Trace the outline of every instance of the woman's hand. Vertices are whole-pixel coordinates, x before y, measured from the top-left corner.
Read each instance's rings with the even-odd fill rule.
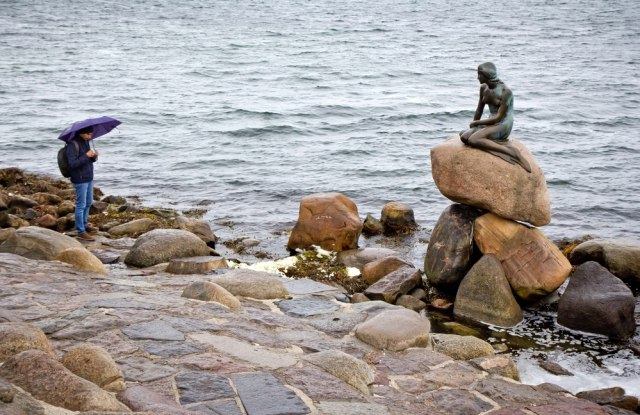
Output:
[[[92,158],[97,157],[98,153],[97,152],[93,150],[90,150],[86,153],[87,157]]]

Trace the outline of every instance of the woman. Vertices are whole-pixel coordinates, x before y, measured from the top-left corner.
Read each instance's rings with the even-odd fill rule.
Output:
[[[465,144],[488,152],[502,158],[511,163],[516,163],[523,167],[527,172],[531,172],[530,165],[517,148],[507,141],[513,125],[513,93],[497,76],[497,70],[494,64],[489,61],[478,66],[478,79],[481,85],[478,105],[469,129],[460,133],[461,139]],[[489,105],[490,117],[481,120],[485,105]]]
[[[77,238],[93,242],[94,238],[87,233],[97,231],[88,222],[89,211],[93,201],[93,163],[97,160],[98,152],[91,149],[88,142],[93,138],[93,130],[91,126],[78,131],[72,139],[75,143],[71,142],[66,146],[67,156],[71,174],[70,179],[74,188],[76,196],[75,215]]]

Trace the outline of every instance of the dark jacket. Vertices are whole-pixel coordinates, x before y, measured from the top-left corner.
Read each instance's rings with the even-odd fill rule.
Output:
[[[85,154],[90,150],[89,142],[78,137],[74,137],[71,143],[70,141],[66,147],[66,153],[68,158],[71,176],[70,177],[71,183],[83,183],[93,181],[93,164],[96,160],[96,158],[92,159]],[[79,152],[76,151],[76,147],[73,142],[74,141],[78,144]]]

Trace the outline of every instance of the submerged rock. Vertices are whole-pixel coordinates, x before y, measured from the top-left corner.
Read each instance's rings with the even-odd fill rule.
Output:
[[[381,214],[381,221],[386,235],[409,234],[418,227],[417,223],[415,221],[413,209],[408,205],[398,202],[389,202],[383,206]]]

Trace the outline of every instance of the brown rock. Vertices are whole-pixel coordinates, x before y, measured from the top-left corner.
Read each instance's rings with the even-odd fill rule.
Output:
[[[39,350],[28,350],[10,358],[0,368],[0,376],[5,377],[8,381],[30,393],[35,398],[46,402],[52,405],[76,411],[128,411],[126,407],[116,400],[114,396],[90,382],[75,375],[67,369],[53,357]]]
[[[75,207],[74,203],[70,201],[66,200],[59,204],[57,213],[59,217],[61,217],[65,216],[70,213],[74,213]]]
[[[384,204],[381,214],[381,222],[384,228],[384,233],[388,235],[405,234],[410,233],[418,227],[415,221],[413,209],[407,205],[396,201]]]
[[[358,325],[355,329],[355,334],[358,339],[372,346],[382,350],[400,351],[412,347],[426,347],[431,344],[430,327],[430,323],[428,319],[413,311],[406,309],[395,309],[391,310],[385,310],[364,322]]]
[[[420,271],[412,267],[405,266],[387,275],[374,284],[368,287],[364,292],[367,297],[373,300],[381,300],[393,304],[400,295],[406,294],[420,283]]]
[[[61,360],[62,364],[73,373],[95,384],[108,391],[115,392],[121,391],[125,389],[124,379],[122,373],[109,353],[104,349],[100,347],[91,345],[85,345],[73,349],[64,354]]]
[[[551,217],[550,202],[544,175],[527,148],[519,141],[511,139],[511,144],[516,147],[530,164],[532,172],[528,174],[521,166],[511,164],[487,152],[464,145],[458,136],[451,136],[443,143],[431,148],[432,175],[436,185],[442,194],[453,201],[487,210],[509,219],[527,222],[537,226],[549,224]]]
[[[410,263],[396,256],[388,256],[365,264],[362,268],[361,278],[369,284],[373,284],[386,275],[396,270],[401,267],[406,266],[413,267]]]
[[[59,196],[54,194],[41,192],[30,195],[30,199],[34,200],[40,205],[56,205],[62,202],[63,199]]]
[[[178,216],[175,221],[175,222],[179,229],[186,230],[193,233],[205,242],[209,247],[215,248],[215,245],[218,239],[211,229],[209,224],[205,221],[200,219],[195,219],[187,218],[183,216]]]
[[[36,221],[36,225],[41,227],[53,229],[57,226],[57,219],[51,215],[49,214],[45,214],[37,219]]]
[[[6,229],[0,229],[0,244],[1,244],[16,232],[16,229],[14,228],[8,228]]]
[[[89,251],[83,247],[78,248],[69,248],[63,251],[54,258],[56,260],[67,263],[80,270],[90,272],[106,275],[108,272],[102,262],[94,255]]]
[[[501,262],[506,276],[512,288],[518,297],[530,301],[549,294],[558,288],[567,278],[571,270],[571,265],[556,246],[543,235],[538,229],[528,228],[523,225],[500,217],[492,213],[488,213],[476,219],[475,226],[474,240],[484,254],[494,254]]]
[[[517,366],[511,357],[507,355],[491,355],[493,356],[488,356],[476,358],[469,361],[473,366],[490,373],[520,381],[519,372]]]
[[[428,304],[410,295],[402,295],[396,300],[396,305],[398,305],[417,312],[426,308]]]
[[[5,322],[7,323],[0,323],[0,362],[3,362],[12,356],[31,349],[36,349],[47,353],[53,356],[55,355],[50,345],[46,336],[43,331],[35,327],[25,323]]]
[[[299,217],[289,239],[287,246],[288,250],[307,249],[314,245],[319,246],[324,249],[338,252],[348,249],[353,249],[357,247],[359,237],[362,230],[362,223],[358,215],[357,207],[353,201],[339,193],[320,193],[304,197],[300,204]]]
[[[638,398],[625,395],[625,390],[620,387],[612,387],[603,389],[577,392],[576,397],[594,402],[600,405],[610,405],[631,411],[636,411],[638,408]]]
[[[149,231],[155,227],[155,223],[152,219],[148,218],[141,218],[116,226],[110,228],[108,233],[116,237],[129,236],[136,237],[144,233]]]

